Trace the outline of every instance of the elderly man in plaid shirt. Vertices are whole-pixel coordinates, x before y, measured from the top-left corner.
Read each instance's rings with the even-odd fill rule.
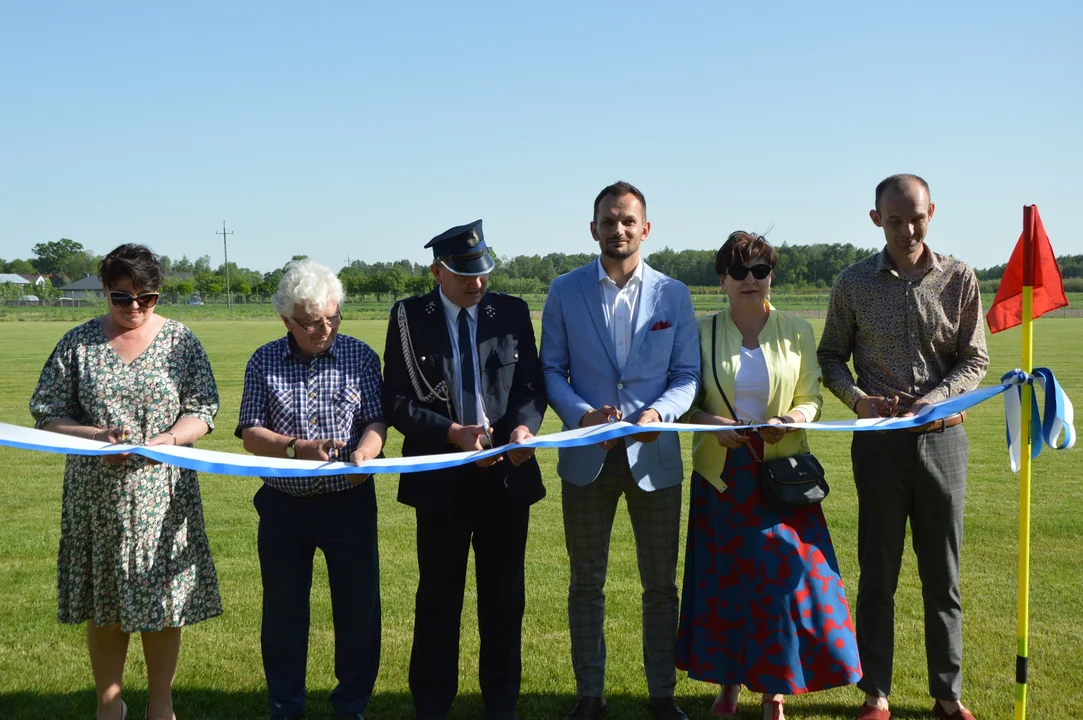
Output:
[[[381,634],[376,502],[373,482],[366,476],[281,478],[265,477],[253,500],[259,516],[258,545],[263,588],[262,653],[273,719],[300,718],[305,714],[305,677],[309,631],[309,601],[315,549],[320,548],[327,562],[335,632],[335,672],[339,683],[329,697],[338,717],[360,720],[371,696],[379,665]],[[380,455],[387,432],[381,405],[382,382],[379,357],[367,344],[338,332],[344,295],[341,283],[329,268],[308,260],[289,263],[272,302],[287,331],[285,336],[258,349],[247,364],[237,435],[243,439],[245,449],[256,455],[314,460],[342,459],[357,463]]]

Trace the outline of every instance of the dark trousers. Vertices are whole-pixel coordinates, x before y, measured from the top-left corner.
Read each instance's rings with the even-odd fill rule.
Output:
[[[379,667],[381,640],[381,619],[377,533],[377,510],[373,483],[372,479],[349,490],[310,497],[292,496],[263,485],[253,500],[259,515],[258,545],[263,591],[261,647],[272,718],[297,718],[305,713],[306,674],[313,561],[316,548],[322,551],[327,563],[335,637],[335,672],[338,684],[329,697],[336,712],[346,714],[362,713],[369,702]]]
[[[926,654],[930,695],[941,700],[959,699],[961,690],[962,611],[959,587],[959,562],[963,531],[963,516],[969,442],[962,424],[940,433],[915,434],[905,431],[853,433],[852,459],[859,500],[858,552],[860,569],[855,632],[864,676],[857,686],[867,693],[886,697],[891,691],[894,644],[894,598],[899,576],[908,518],[922,586]]]
[[[415,607],[415,622],[409,674],[409,684],[418,718],[441,718],[447,715],[458,689],[460,627],[470,546],[474,548],[480,642],[479,681],[487,714],[495,718],[515,712],[521,681],[521,631],[525,604],[524,563],[529,515],[529,506],[508,503],[504,486],[487,488],[484,481],[461,480],[466,488],[452,508],[417,509],[417,550],[420,575]]]

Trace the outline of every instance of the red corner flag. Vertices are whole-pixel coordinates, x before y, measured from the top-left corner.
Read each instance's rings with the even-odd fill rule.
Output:
[[[1068,305],[1059,268],[1048,237],[1045,231],[1036,205],[1024,206],[1024,229],[1006,267],[994,300],[987,314],[987,320],[992,334],[1022,324],[1023,286],[1033,286],[1032,318],[1037,318],[1050,311]]]

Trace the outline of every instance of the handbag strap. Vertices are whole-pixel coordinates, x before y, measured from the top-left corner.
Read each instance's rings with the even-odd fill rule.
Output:
[[[721,385],[718,378],[716,365],[717,345],[717,328],[718,314],[715,314],[712,320],[712,346],[711,359],[712,373],[718,390],[722,398],[734,421],[740,423],[736,413]],[[746,435],[744,439],[747,446],[754,460],[758,463],[762,463],[762,459],[760,458],[753,445],[750,438]]]
[[[735,411],[723,389],[718,378],[716,365],[717,345],[717,326],[718,314],[715,314],[712,321],[712,350],[711,357],[712,373],[718,390],[727,408],[731,414],[731,418],[736,422],[740,422]]]

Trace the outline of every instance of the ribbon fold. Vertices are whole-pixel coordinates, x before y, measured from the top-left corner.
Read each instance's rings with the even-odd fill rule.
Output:
[[[1069,449],[1075,445],[1076,435],[1074,424],[1074,407],[1050,369],[1042,367],[1036,369],[1029,375],[1018,368],[1002,376],[1001,381],[1006,390],[1005,402],[1006,437],[1009,453],[1009,459],[1012,472],[1019,471],[1023,443],[1022,432],[1022,385],[1029,385],[1033,388],[1031,395],[1031,460],[1038,458],[1045,444],[1055,450]],[[1040,412],[1036,389],[1041,387],[1045,400],[1044,413]],[[1063,441],[1057,441],[1063,433]]]

